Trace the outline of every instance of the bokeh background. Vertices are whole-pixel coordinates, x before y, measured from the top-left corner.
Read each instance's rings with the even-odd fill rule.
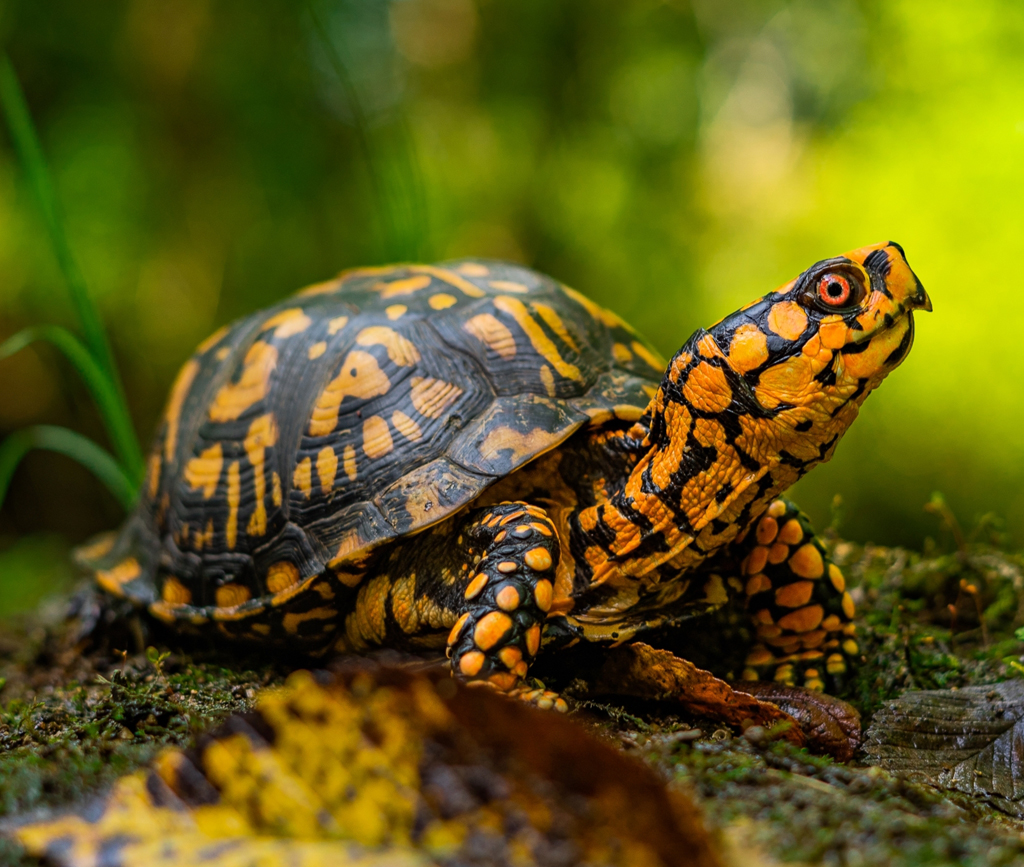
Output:
[[[74,249],[109,328],[139,434],[148,440],[176,367],[212,329],[349,265],[476,255],[514,259],[548,272],[618,311],[670,355],[692,331],[794,276],[816,260],[878,240],[897,239],[934,300],[935,314],[919,316],[917,344],[904,366],[871,398],[833,460],[803,481],[795,494],[820,525],[832,523],[834,495],[843,498],[841,532],[852,539],[919,546],[938,524],[921,506],[939,490],[966,527],[986,512],[1001,516],[1012,544],[1024,544],[1024,306],[1016,295],[1024,222],[1024,6],[1015,0],[486,0],[220,0],[119,0],[97,3],[0,0],[0,37],[18,71],[52,169]],[[22,464],[0,516],[0,609],[16,610],[70,579],[67,547],[121,520],[117,504],[87,472],[62,457],[39,452]],[[73,324],[67,292],[9,138],[0,132],[0,338],[42,321]],[[0,363],[0,435],[37,421],[67,425],[103,440],[102,428],[75,375],[55,353],[42,346]]]

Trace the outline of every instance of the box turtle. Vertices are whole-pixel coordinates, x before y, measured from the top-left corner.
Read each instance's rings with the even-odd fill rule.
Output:
[[[913,340],[913,311],[932,307],[898,244],[889,242],[818,262],[794,280],[691,336],[669,363],[622,320],[572,289],[519,265],[473,260],[352,270],[218,331],[198,347],[173,384],[137,508],[120,530],[81,552],[100,587],[172,625],[321,652],[361,652],[378,645],[421,652],[446,648],[454,673],[523,695],[529,665],[543,647],[575,640],[622,642],[644,629],[688,620],[735,597],[745,601],[756,637],[742,674],[822,689],[843,673],[856,652],[854,606],[841,574],[803,516],[780,495],[811,467],[828,459],[869,393],[906,357]]]

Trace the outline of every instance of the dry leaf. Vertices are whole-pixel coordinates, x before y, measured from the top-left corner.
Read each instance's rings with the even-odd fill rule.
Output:
[[[413,867],[441,863],[574,863],[719,867],[723,864],[694,804],[679,792],[669,791],[652,769],[612,748],[569,719],[437,676],[365,666],[331,676],[297,672],[283,688],[261,694],[255,712],[235,716],[189,751],[169,750],[157,758],[152,769],[120,779],[106,800],[92,804],[84,816],[69,814],[17,828],[12,833],[31,853],[63,867],[221,865],[341,865]]]
[[[877,712],[866,736],[865,753],[886,770],[923,778],[938,786],[983,797],[997,807],[1024,819],[1024,682],[1014,680],[991,685],[968,687],[955,690],[909,691]]]
[[[734,688],[777,706],[796,720],[811,746],[830,755],[839,761],[850,761],[861,741],[861,724],[859,712],[850,704],[826,694],[797,687],[765,681],[744,681],[733,683]]]

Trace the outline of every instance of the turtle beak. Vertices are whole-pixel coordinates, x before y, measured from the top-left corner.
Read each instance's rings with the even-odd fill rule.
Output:
[[[917,309],[927,312],[933,312],[932,301],[922,285],[915,275],[916,285],[916,293],[907,299],[907,305],[910,310]]]

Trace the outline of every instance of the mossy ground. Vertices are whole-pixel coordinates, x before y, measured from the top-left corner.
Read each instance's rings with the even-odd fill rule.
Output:
[[[712,823],[753,858],[833,864],[996,865],[1024,862],[1024,826],[964,797],[948,797],[926,786],[897,779],[877,769],[836,763],[767,739],[758,730],[742,737],[705,721],[676,716],[650,704],[636,703],[624,707],[590,704],[584,717],[700,798]],[[69,643],[58,609],[5,625],[0,653],[0,818],[77,802],[149,760],[166,745],[188,745],[198,734],[233,712],[248,709],[257,690],[281,681],[293,663],[221,650],[161,646],[137,653],[118,652],[116,641],[85,648]],[[983,542],[961,542],[951,554],[834,543],[835,556],[846,572],[861,610],[863,663],[843,696],[859,707],[867,721],[879,704],[909,688],[943,688],[1024,676],[1020,658],[1024,645],[1013,633],[1023,622],[1024,558],[1004,551],[990,538]],[[31,863],[12,844],[0,842],[0,865]]]

